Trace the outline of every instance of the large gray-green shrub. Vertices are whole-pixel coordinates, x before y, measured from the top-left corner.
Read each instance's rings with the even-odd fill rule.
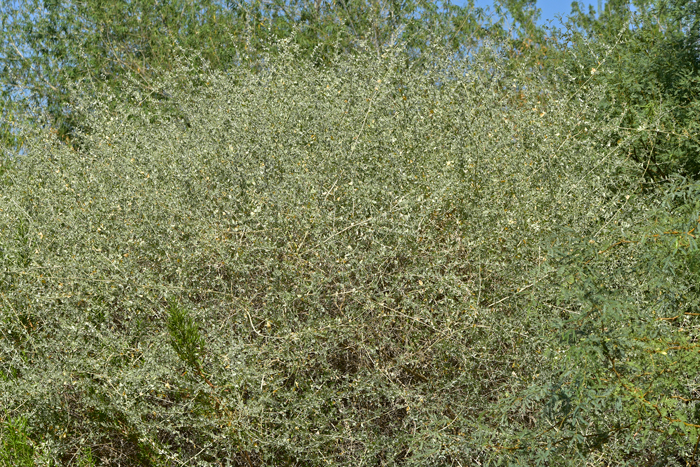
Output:
[[[27,137],[27,152],[3,178],[0,197],[1,288],[0,399],[8,426],[20,419],[33,462],[60,465],[463,465],[509,463],[556,465],[615,456],[615,425],[629,415],[603,387],[593,409],[570,394],[571,361],[584,346],[567,339],[566,319],[584,316],[586,303],[570,289],[580,283],[583,252],[601,250],[595,273],[603,276],[637,260],[614,245],[621,235],[636,233],[661,205],[636,190],[644,170],[618,154],[627,144],[605,145],[616,125],[594,118],[604,90],[583,88],[572,94],[556,94],[557,86],[528,69],[507,72],[496,46],[485,46],[459,62],[436,46],[430,65],[406,67],[406,50],[398,44],[381,55],[348,56],[320,69],[301,59],[292,48],[280,42],[278,54],[254,73],[245,68],[207,72],[185,59],[156,83],[166,100],[134,91],[127,102],[92,92],[87,82],[77,87],[75,108],[87,116],[79,150],[67,148],[47,129]],[[618,299],[630,305],[644,300],[643,292]],[[591,357],[590,364],[604,380],[607,369]],[[646,442],[676,448],[652,433]],[[575,405],[592,425],[570,416]],[[622,276],[612,287],[631,287]]]

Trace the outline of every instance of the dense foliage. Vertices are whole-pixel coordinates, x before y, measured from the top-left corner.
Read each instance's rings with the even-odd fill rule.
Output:
[[[83,84],[73,93],[74,110],[84,115],[80,149],[63,144],[51,127],[29,127],[26,154],[5,169],[0,187],[1,300],[0,397],[4,408],[1,457],[5,465],[490,465],[517,463],[524,465],[684,465],[698,456],[698,256],[694,237],[700,214],[698,185],[680,178],[665,189],[644,183],[644,166],[622,156],[645,132],[629,133],[615,145],[608,144],[621,120],[596,118],[608,94],[604,85],[581,86],[572,92],[530,67],[513,68],[498,46],[485,45],[461,60],[440,44],[428,49],[432,61],[413,66],[405,46],[338,58],[321,68],[286,41],[259,67],[238,67],[225,74],[186,57],[154,79],[153,87],[170,97],[165,101],[134,88],[117,96]]]
[[[493,19],[478,9],[426,2],[385,2],[47,1],[1,3],[0,241],[0,466],[88,465],[562,465],[697,466],[700,455],[700,302],[698,106],[698,3],[686,0],[638,1],[610,0],[602,12],[584,12],[577,4],[564,31],[539,28],[534,0],[497,1]]]
[[[50,0],[8,0],[0,3],[0,91],[3,97],[0,107],[0,141],[21,147],[14,128],[22,123],[18,119],[30,112],[36,121],[37,108],[49,111],[51,125],[58,130],[62,139],[73,139],[82,117],[79,113],[68,111],[70,83],[83,79],[90,79],[102,88],[118,94],[129,78],[128,88],[136,83],[142,92],[157,93],[152,81],[157,70],[169,69],[180,48],[197,50],[216,69],[227,70],[259,58],[271,40],[288,38],[298,45],[302,56],[312,58],[317,65],[326,63],[340,51],[346,53],[366,49],[378,54],[399,36],[412,51],[411,61],[436,40],[445,41],[454,52],[485,37],[506,37],[505,20],[510,10],[500,7],[493,18],[469,0],[464,7],[428,0],[386,1],[287,1],[151,0]],[[532,29],[532,8],[528,14],[520,14],[518,23]],[[520,10],[530,0],[509,0],[506,4],[513,10]]]
[[[678,173],[698,179],[700,175],[700,99],[700,4],[693,0],[614,0],[606,2],[605,9],[597,14],[592,10],[584,13],[576,3],[568,24],[570,29],[565,41],[559,42],[567,56],[576,55],[577,61],[570,61],[569,72],[577,83],[592,80],[607,83],[608,97],[603,104],[603,115],[623,118],[620,133],[643,130],[647,134],[628,150],[629,157],[647,166],[647,178],[659,181]]]

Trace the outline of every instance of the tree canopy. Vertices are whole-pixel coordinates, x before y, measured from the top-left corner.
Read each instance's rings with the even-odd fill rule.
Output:
[[[69,96],[69,83],[87,79],[104,88],[119,89],[126,80],[135,81],[144,92],[160,92],[152,87],[154,70],[169,70],[178,55],[196,53],[214,69],[226,70],[246,61],[255,60],[272,40],[291,37],[306,57],[313,55],[318,63],[327,63],[334,54],[369,48],[379,54],[393,40],[401,39],[418,55],[434,41],[447,41],[455,52],[486,37],[504,37],[503,16],[507,13],[499,8],[497,19],[490,18],[471,1],[464,7],[424,0],[394,1],[320,1],[224,2],[212,0],[155,0],[111,1],[30,0],[21,2],[4,2],[0,8],[0,70],[6,143],[14,138],[7,125],[18,112],[42,109],[48,111],[52,124],[64,139],[71,134],[80,117],[65,111]],[[530,21],[531,17],[517,13],[518,20]],[[523,2],[509,1],[510,7],[519,7]]]
[[[574,83],[579,84],[592,78],[595,82],[605,83],[609,89],[609,98],[601,112],[610,118],[623,118],[623,127],[631,131],[643,131],[646,135],[628,152],[631,158],[648,167],[648,173],[653,180],[666,179],[670,174],[681,173],[694,177],[700,176],[700,123],[699,116],[700,76],[700,4],[693,0],[645,0],[641,1],[616,0],[606,2],[604,10],[597,13],[591,8],[586,13],[576,1],[568,21],[569,33],[561,47],[573,49],[579,61],[574,65],[571,61],[567,71],[575,78]],[[650,122],[646,127],[641,127],[642,122]]]

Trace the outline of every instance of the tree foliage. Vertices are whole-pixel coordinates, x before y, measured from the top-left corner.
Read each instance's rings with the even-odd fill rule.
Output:
[[[332,56],[368,48],[378,54],[400,37],[418,57],[433,41],[447,42],[456,53],[486,37],[504,37],[503,21],[508,10],[499,9],[494,21],[471,1],[463,7],[426,0],[394,1],[308,1],[236,2],[177,0],[89,1],[57,0],[31,0],[20,2],[4,2],[0,8],[0,70],[3,107],[3,139],[8,146],[17,147],[15,118],[33,109],[35,114],[48,109],[51,124],[63,139],[73,134],[83,116],[67,112],[69,83],[87,79],[115,92],[124,86],[126,77],[137,82],[143,93],[160,93],[153,86],[154,70],[169,70],[182,49],[201,55],[213,69],[223,70],[256,62],[266,45],[277,39],[291,38],[299,47],[305,57],[313,56],[316,63],[328,63]]]
[[[700,6],[696,1],[688,0],[626,1],[607,1],[603,10],[597,14],[592,8],[585,13],[576,2],[569,22],[570,34],[561,46],[573,48],[578,60],[569,62],[568,71],[577,83],[591,80],[608,83],[610,95],[600,115],[608,117],[624,116],[623,131],[645,133],[638,145],[629,149],[629,156],[646,167],[650,179],[658,181],[679,173],[696,179],[700,173],[700,141],[697,136],[700,132],[700,110],[698,98],[700,94]]]

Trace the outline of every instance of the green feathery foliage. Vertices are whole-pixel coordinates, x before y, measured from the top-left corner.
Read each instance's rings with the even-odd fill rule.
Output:
[[[698,180],[700,174],[700,100],[700,3],[690,0],[668,0],[642,1],[616,0],[605,2],[605,8],[596,15],[592,7],[588,13],[583,12],[576,2],[560,47],[564,47],[563,60],[575,86],[588,81],[606,83],[609,97],[601,103],[601,118],[622,118],[619,132],[610,142],[614,145],[625,134],[643,132],[645,136],[627,150],[625,156],[645,165],[647,179],[657,182],[679,174]]]

